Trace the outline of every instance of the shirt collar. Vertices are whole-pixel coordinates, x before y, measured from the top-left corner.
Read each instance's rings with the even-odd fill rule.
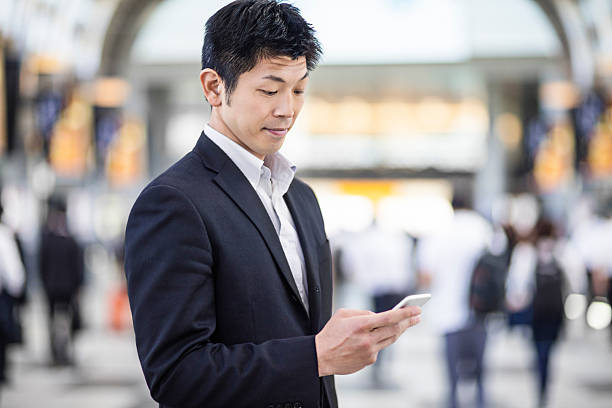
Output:
[[[296,170],[296,166],[280,153],[278,152],[265,157],[264,163],[270,170],[272,179],[275,183],[275,187],[274,190],[275,194],[284,195],[288,190],[294,178]]]
[[[262,171],[264,165],[270,169],[272,179],[276,184],[275,190],[284,195],[292,182],[296,171],[296,166],[279,152],[266,156],[265,160],[261,160],[231,139],[207,124],[204,130],[205,134],[228,156],[245,176],[254,189],[257,189]]]
[[[223,150],[245,176],[253,187],[256,188],[259,182],[261,167],[263,166],[264,162],[249,152],[240,145],[207,124],[204,130],[205,134],[219,147]]]

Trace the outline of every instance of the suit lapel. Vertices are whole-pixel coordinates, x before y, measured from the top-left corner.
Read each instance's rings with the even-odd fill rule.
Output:
[[[308,210],[304,206],[306,201],[300,198],[298,193],[292,184],[284,197],[292,217],[297,230],[305,261],[308,286],[308,294],[310,310],[310,319],[313,330],[317,331],[320,317],[320,281],[318,271],[318,260],[316,256],[316,243],[309,239],[311,235],[306,228],[304,217]]]
[[[275,261],[285,282],[289,287],[292,293],[299,301],[303,305],[294,279],[276,231],[259,197],[245,176],[223,151],[203,133],[194,150],[203,159],[205,166],[218,173],[214,181],[244,213],[255,226],[264,240]],[[306,314],[306,308],[302,308]]]

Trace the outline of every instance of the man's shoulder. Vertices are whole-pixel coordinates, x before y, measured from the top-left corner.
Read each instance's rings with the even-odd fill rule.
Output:
[[[192,151],[188,153],[152,180],[144,189],[145,190],[158,186],[166,186],[175,188],[185,192],[202,187],[210,177],[209,173],[204,166],[199,156]]]
[[[306,194],[314,197],[315,196],[314,192],[310,186],[305,182],[297,177],[294,177],[294,178],[290,186],[290,189],[292,189],[301,194]]]
[[[203,164],[199,156],[195,152],[191,151],[177,161],[147,184],[140,192],[133,207],[158,205],[165,200],[173,200],[177,199],[181,202],[187,202],[194,203],[199,201],[202,195],[206,196],[208,191],[207,186],[211,186],[212,175]]]

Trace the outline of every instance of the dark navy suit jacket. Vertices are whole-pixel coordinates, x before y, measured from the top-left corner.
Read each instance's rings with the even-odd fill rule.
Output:
[[[319,378],[314,337],[330,318],[332,303],[331,255],[318,203],[311,189],[300,180],[294,180],[284,198],[293,217],[304,254],[307,271],[310,311],[306,310],[301,300],[274,226],[258,196],[247,179],[223,151],[202,133],[194,149],[146,187],[133,206],[127,226],[125,267],[139,359],[152,396],[163,407],[300,408],[337,407],[333,376]]]

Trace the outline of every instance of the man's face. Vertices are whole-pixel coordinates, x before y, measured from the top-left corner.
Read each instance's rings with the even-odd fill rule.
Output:
[[[230,97],[230,105],[228,105],[225,89],[222,89],[222,104],[213,109],[210,125],[236,142],[253,154],[263,160],[265,156],[276,152],[281,148],[287,133],[292,127],[304,103],[304,93],[308,80],[308,74],[305,57],[300,57],[294,60],[289,57],[276,57],[260,61],[253,69],[240,75],[235,88]]]

